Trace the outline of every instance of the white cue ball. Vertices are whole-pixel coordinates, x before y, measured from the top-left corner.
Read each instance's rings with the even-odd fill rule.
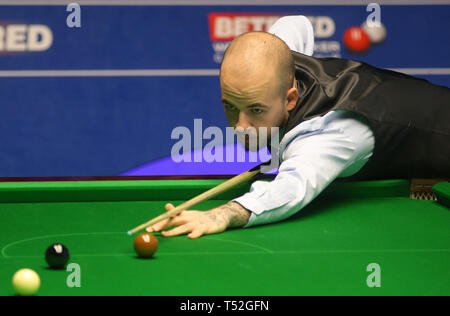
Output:
[[[384,25],[380,22],[370,22],[370,24],[367,20],[361,27],[362,27],[365,32],[366,32],[370,39],[371,43],[375,44],[379,44],[382,43],[385,39],[387,35],[387,31]]]
[[[15,273],[13,277],[12,282],[13,287],[17,294],[24,296],[31,296],[36,294],[40,287],[41,283],[39,275],[35,271],[28,269],[21,269]]]

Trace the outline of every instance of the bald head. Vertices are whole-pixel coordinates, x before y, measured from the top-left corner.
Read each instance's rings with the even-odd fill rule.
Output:
[[[263,32],[250,32],[237,37],[229,46],[225,53],[221,68],[221,80],[224,76],[228,81],[239,80],[241,85],[251,84],[256,80],[269,81],[274,93],[278,93],[284,98],[286,92],[292,85],[294,78],[294,62],[293,57],[289,48],[281,39],[271,34]]]
[[[270,138],[271,133],[269,127],[282,127],[288,119],[291,111],[295,108],[298,100],[298,89],[293,86],[294,80],[294,62],[292,54],[287,45],[279,38],[268,33],[260,32],[250,32],[237,37],[230,45],[225,53],[221,68],[220,77],[222,100],[227,118],[230,126],[246,129],[250,127],[256,127],[259,138],[260,129],[267,131],[266,135]]]

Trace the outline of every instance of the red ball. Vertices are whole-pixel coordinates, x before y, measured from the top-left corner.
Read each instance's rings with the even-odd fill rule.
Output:
[[[134,248],[139,258],[151,258],[154,254],[156,251],[158,247],[158,241],[156,237],[150,234],[146,233],[141,233],[143,234],[138,235],[135,240],[134,243]]]
[[[369,48],[371,43],[370,39],[367,33],[360,27],[351,27],[346,30],[344,34],[343,39],[345,45],[351,52],[356,53],[362,53],[366,52]]]

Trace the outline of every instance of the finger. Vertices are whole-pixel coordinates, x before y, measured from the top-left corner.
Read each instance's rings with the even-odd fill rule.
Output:
[[[169,203],[168,202],[165,206],[166,211],[169,211],[175,208],[173,204]]]
[[[164,237],[168,237],[182,235],[187,234],[187,233],[192,231],[192,229],[191,225],[187,224],[180,226],[168,231],[163,231],[162,234]]]
[[[168,218],[154,225],[147,228],[147,231],[150,232],[149,230],[151,230],[153,232],[158,232],[167,227],[172,219],[173,218]]]
[[[167,219],[166,219],[152,226],[150,226],[146,229],[148,233],[149,232],[158,232],[165,228],[172,226],[174,225],[170,225],[170,221],[174,218],[172,217]],[[170,211],[175,208],[173,204],[169,203],[168,202],[165,206],[165,208],[167,212]]]
[[[189,218],[186,216],[180,215],[172,218],[162,227],[159,229],[161,230],[172,227],[173,226],[181,226],[186,224],[189,222]]]
[[[191,239],[195,239],[201,237],[203,234],[204,233],[203,230],[198,229],[194,230],[187,236]]]

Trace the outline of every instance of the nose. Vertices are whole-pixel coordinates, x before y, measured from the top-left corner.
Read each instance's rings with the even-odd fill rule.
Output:
[[[236,128],[241,128],[245,130],[250,127],[252,126],[251,123],[248,118],[242,110],[239,114],[238,121],[236,125]]]

